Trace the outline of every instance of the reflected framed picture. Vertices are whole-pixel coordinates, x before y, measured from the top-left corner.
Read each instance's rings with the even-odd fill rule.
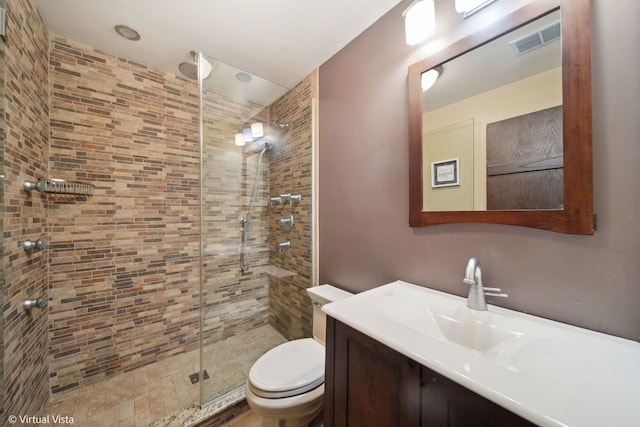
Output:
[[[454,186],[460,185],[459,178],[459,158],[444,160],[431,163],[431,176],[432,188]]]

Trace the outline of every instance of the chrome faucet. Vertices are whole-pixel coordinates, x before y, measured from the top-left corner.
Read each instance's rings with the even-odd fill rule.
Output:
[[[463,281],[466,284],[470,285],[470,288],[467,300],[467,307],[479,311],[487,311],[487,307],[485,299],[485,295],[507,298],[508,294],[501,293],[501,289],[497,288],[491,288],[483,287],[481,273],[480,262],[475,258],[470,258],[466,265],[465,274]]]

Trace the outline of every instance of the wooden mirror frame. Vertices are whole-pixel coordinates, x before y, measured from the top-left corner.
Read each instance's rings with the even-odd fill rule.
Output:
[[[595,227],[595,217],[593,213],[593,193],[591,85],[591,61],[590,0],[537,0],[506,16],[490,26],[466,37],[424,60],[410,66],[408,78],[409,102],[409,135],[410,227],[417,227],[455,223],[484,223],[503,224],[530,227],[572,234],[593,234]],[[563,145],[563,176],[564,210],[495,210],[473,211],[423,211],[422,99],[421,74],[427,70],[455,58],[558,8],[561,10],[562,34]]]

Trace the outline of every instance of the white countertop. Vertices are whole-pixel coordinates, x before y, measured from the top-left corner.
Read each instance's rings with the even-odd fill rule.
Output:
[[[640,343],[489,305],[489,312],[478,312],[468,309],[464,298],[400,281],[396,281],[322,307],[327,314],[528,420],[542,426],[565,427],[640,427]],[[487,330],[472,345],[477,349],[458,343],[468,339],[468,327]],[[442,328],[451,328],[450,336],[444,333]],[[465,334],[450,339],[453,333]]]

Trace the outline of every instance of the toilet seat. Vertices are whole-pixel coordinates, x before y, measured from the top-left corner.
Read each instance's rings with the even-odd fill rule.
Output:
[[[287,342],[272,349],[260,357],[252,367],[249,374],[249,385],[253,393],[263,398],[283,398],[298,395],[316,388],[324,383],[325,353],[325,347],[310,337]]]

